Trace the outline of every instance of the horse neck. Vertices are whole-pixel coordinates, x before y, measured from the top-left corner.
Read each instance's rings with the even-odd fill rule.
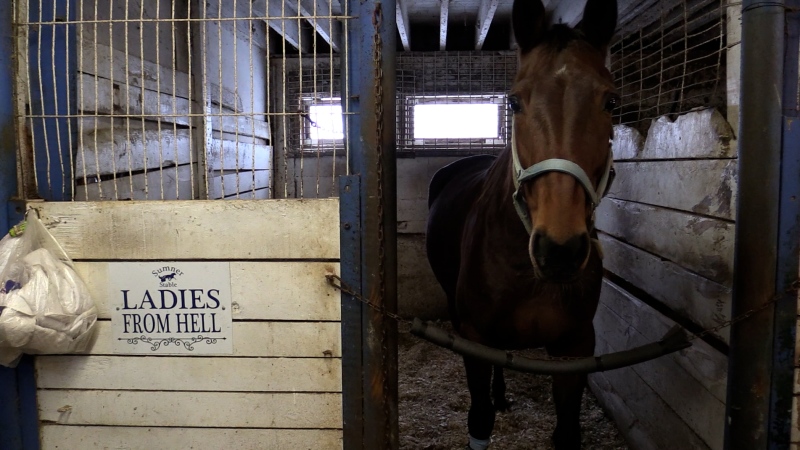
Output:
[[[478,201],[478,207],[482,209],[487,220],[487,226],[510,226],[515,229],[522,225],[513,204],[512,195],[515,189],[514,183],[510,149],[504,149],[488,170],[483,191]]]

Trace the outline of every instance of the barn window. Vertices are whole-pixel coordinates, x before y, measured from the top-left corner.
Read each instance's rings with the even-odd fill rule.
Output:
[[[508,119],[503,95],[424,95],[420,96],[409,96],[398,106],[404,110],[401,115],[405,118],[406,126],[401,128],[398,141],[407,149],[422,150],[443,150],[464,149],[472,147],[489,148],[505,146],[507,133],[506,126]]]
[[[413,115],[414,119],[414,140],[433,139],[495,139],[499,138],[499,105],[495,103],[482,103],[424,103],[414,105]]]
[[[321,100],[308,105],[308,116],[306,122],[306,143],[312,145],[320,145],[341,143],[344,137],[342,109],[341,103],[339,97]]]

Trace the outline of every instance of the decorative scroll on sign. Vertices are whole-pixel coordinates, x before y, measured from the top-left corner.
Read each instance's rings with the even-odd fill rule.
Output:
[[[232,354],[230,268],[228,262],[127,262],[109,264],[110,302],[115,353],[136,354]]]

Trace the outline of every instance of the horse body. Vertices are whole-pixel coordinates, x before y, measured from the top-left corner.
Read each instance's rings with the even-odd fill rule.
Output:
[[[611,168],[610,139],[612,131],[610,112],[618,100],[604,62],[607,46],[616,25],[616,2],[612,0],[588,0],[581,29],[557,25],[548,31],[541,0],[515,0],[512,15],[514,30],[520,49],[520,65],[510,98],[514,110],[512,144],[497,157],[481,156],[462,159],[438,171],[430,186],[427,243],[428,260],[448,299],[449,314],[455,330],[466,339],[501,349],[520,349],[544,346],[549,354],[556,357],[580,357],[594,354],[595,339],[592,321],[598,305],[603,271],[600,253],[593,228],[593,210],[606,187]],[[468,358],[464,359],[471,400],[468,422],[471,449],[483,450],[488,446],[496,411],[508,408],[502,369]],[[553,438],[557,450],[580,448],[579,411],[586,378],[585,374],[553,376],[553,395],[558,419]]]

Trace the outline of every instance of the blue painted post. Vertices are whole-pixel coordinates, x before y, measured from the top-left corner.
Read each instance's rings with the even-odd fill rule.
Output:
[[[769,449],[774,450],[790,448],[791,429],[798,425],[791,422],[794,392],[795,349],[797,320],[797,287],[795,283],[800,273],[800,106],[798,100],[798,90],[800,82],[800,74],[798,70],[798,59],[800,55],[800,0],[787,0],[783,82],[783,137],[780,161],[780,194],[777,199],[778,205],[777,256],[775,290],[782,295],[775,307],[772,364],[772,383],[770,396],[769,427]]]
[[[12,57],[14,46],[12,23],[13,11],[11,2],[0,2],[0,234],[4,235],[11,225],[8,214],[9,200],[17,193],[17,180],[15,150],[13,98],[12,93],[14,66]],[[17,370],[0,367],[0,449],[22,449],[22,441],[17,384]]]
[[[345,4],[345,15],[352,16],[347,25],[347,39],[346,60],[349,85],[344,90],[349,99],[351,115],[347,137],[350,151],[348,163],[352,174],[360,177],[360,252],[360,293],[390,311],[397,311],[396,278],[396,174],[395,143],[395,51],[396,41],[395,0],[347,0]],[[361,307],[363,394],[361,443],[345,442],[346,449],[396,449],[398,444],[397,401],[397,323],[372,308]],[[379,123],[384,128],[379,137],[377,132]],[[383,236],[383,245],[379,245],[381,231]],[[379,161],[382,165],[382,174],[378,169]],[[377,72],[375,66],[376,60],[380,64]],[[380,275],[383,266],[383,284]]]
[[[765,2],[754,0],[745,0],[742,5],[742,43],[738,174],[739,178],[732,316],[736,317],[776,299],[775,303],[731,327],[726,411],[725,448],[730,449],[789,449],[790,442],[797,298],[797,287],[791,288],[797,278],[800,253],[800,140],[797,97],[798,81],[798,0]]]

